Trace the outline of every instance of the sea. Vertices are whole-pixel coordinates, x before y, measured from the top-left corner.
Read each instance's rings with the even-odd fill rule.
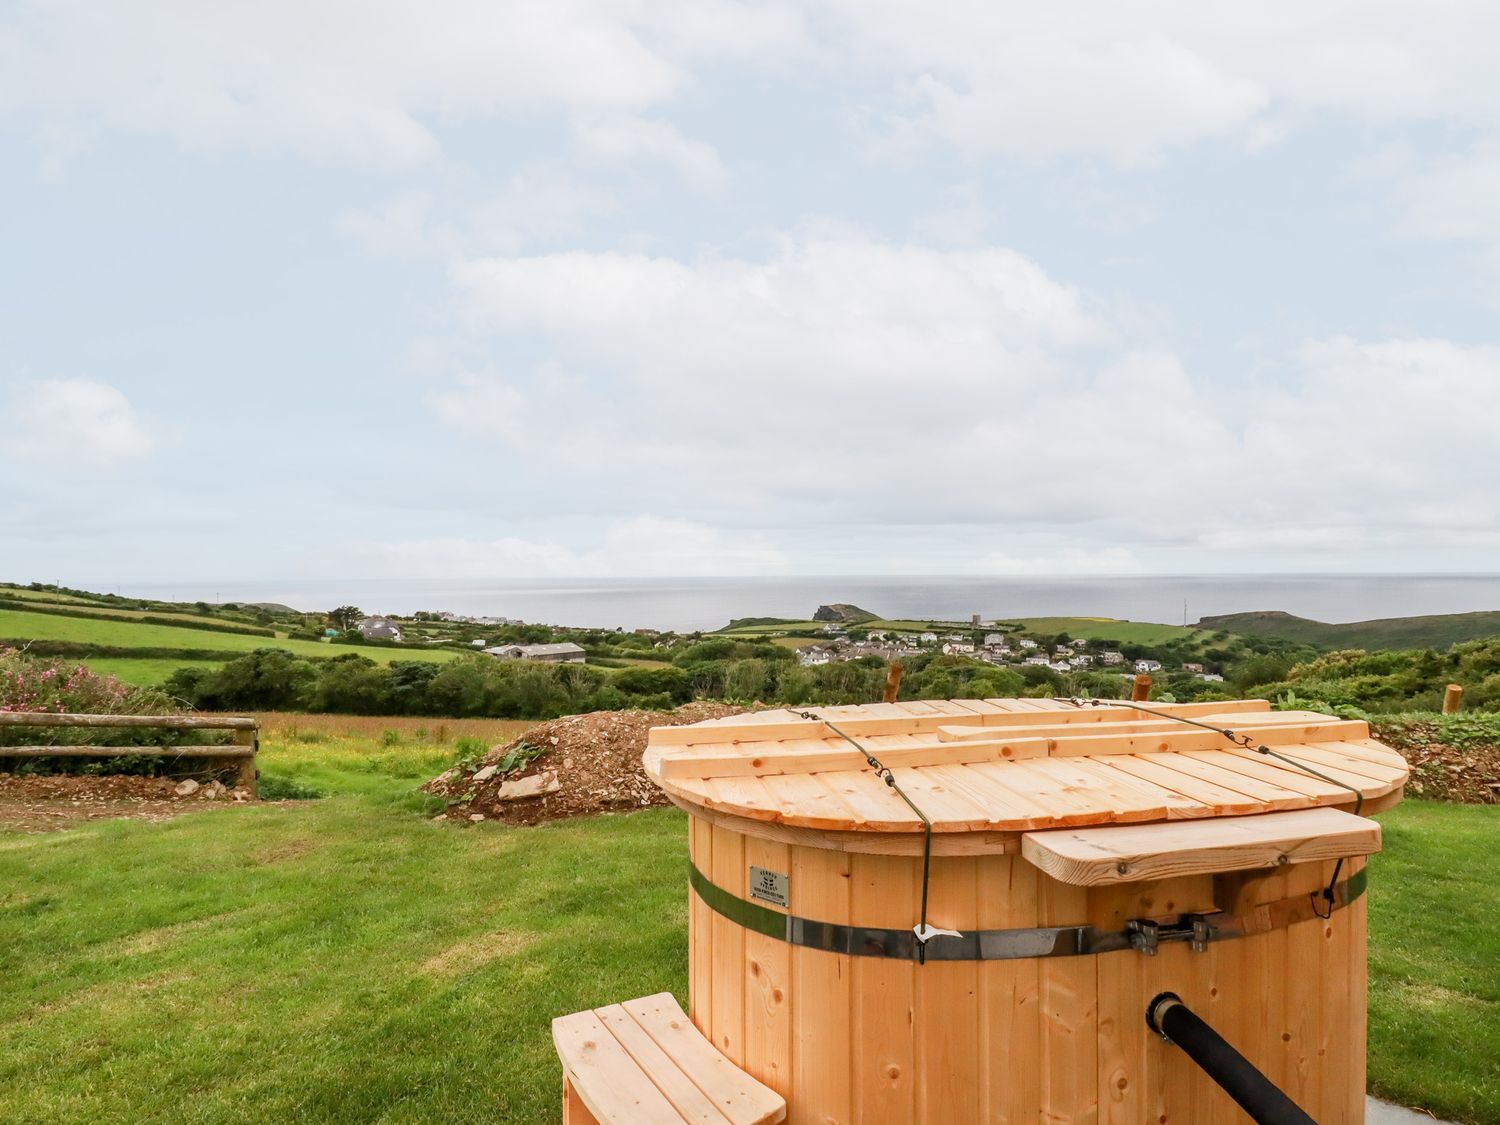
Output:
[[[425,609],[567,626],[686,631],[716,629],[739,617],[809,618],[822,603],[851,603],[887,619],[994,620],[1047,616],[1090,616],[1178,624],[1221,613],[1278,610],[1326,622],[1500,609],[1500,574],[1321,574],[1225,575],[1094,577],[871,576],[543,579],[486,582],[418,580],[284,581],[236,581],[131,586],[118,592],[133,596],[190,601],[278,602],[302,610],[322,610],[349,603],[369,613],[404,614]]]

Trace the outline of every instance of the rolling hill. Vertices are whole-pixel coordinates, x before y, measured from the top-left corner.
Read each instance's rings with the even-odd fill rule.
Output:
[[[1445,648],[1460,642],[1500,637],[1500,611],[1480,611],[1467,613],[1378,619],[1348,623],[1327,623],[1296,616],[1282,611],[1260,611],[1203,617],[1195,628],[1243,635],[1279,638],[1327,649],[1380,649]]]

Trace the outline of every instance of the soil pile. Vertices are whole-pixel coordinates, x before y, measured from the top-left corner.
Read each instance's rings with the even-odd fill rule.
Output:
[[[1500,804],[1500,746],[1485,744],[1456,746],[1442,740],[1436,723],[1404,721],[1393,723],[1372,723],[1372,737],[1402,753],[1413,769],[1405,790],[1407,796],[1475,804]]]
[[[490,819],[525,824],[610,811],[624,811],[671,803],[643,772],[641,759],[651,727],[681,725],[742,713],[745,708],[698,701],[669,712],[635,710],[596,712],[552,720],[533,727],[514,740],[495,746],[477,763],[453,767],[423,787],[424,791],[447,799],[450,808],[441,817],[476,821]]]

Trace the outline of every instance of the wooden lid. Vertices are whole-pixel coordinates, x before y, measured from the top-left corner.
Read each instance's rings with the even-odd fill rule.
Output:
[[[860,752],[827,724],[833,724],[879,759],[939,832],[1022,831],[1052,827],[1243,815],[1285,809],[1353,804],[1355,788],[1368,801],[1400,791],[1410,771],[1402,756],[1370,738],[1367,723],[1300,711],[1272,712],[1265,700],[1149,705],[1152,715],[1121,705],[1080,706],[1046,699],[973,699],[812,708],[816,720],[782,709],[652,730],[644,757],[645,770],[674,800],[723,813],[827,831],[921,832],[921,819],[870,769]],[[1239,745],[1221,734],[1182,723],[1172,715],[1230,729],[1324,776],[1316,778],[1298,765]]]

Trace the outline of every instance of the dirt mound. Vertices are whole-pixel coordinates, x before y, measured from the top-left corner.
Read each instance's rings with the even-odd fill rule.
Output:
[[[517,824],[533,824],[554,819],[670,804],[645,774],[640,763],[651,727],[681,725],[742,713],[745,708],[698,701],[669,712],[632,710],[597,712],[566,717],[539,724],[512,741],[493,747],[478,763],[451,768],[422,788],[449,801],[446,818],[464,820],[496,819]]]
[[[1408,796],[1473,804],[1500,804],[1500,746],[1482,744],[1460,747],[1442,741],[1435,723],[1402,721],[1397,723],[1372,723],[1372,736],[1404,755],[1413,770],[1405,791]]]

